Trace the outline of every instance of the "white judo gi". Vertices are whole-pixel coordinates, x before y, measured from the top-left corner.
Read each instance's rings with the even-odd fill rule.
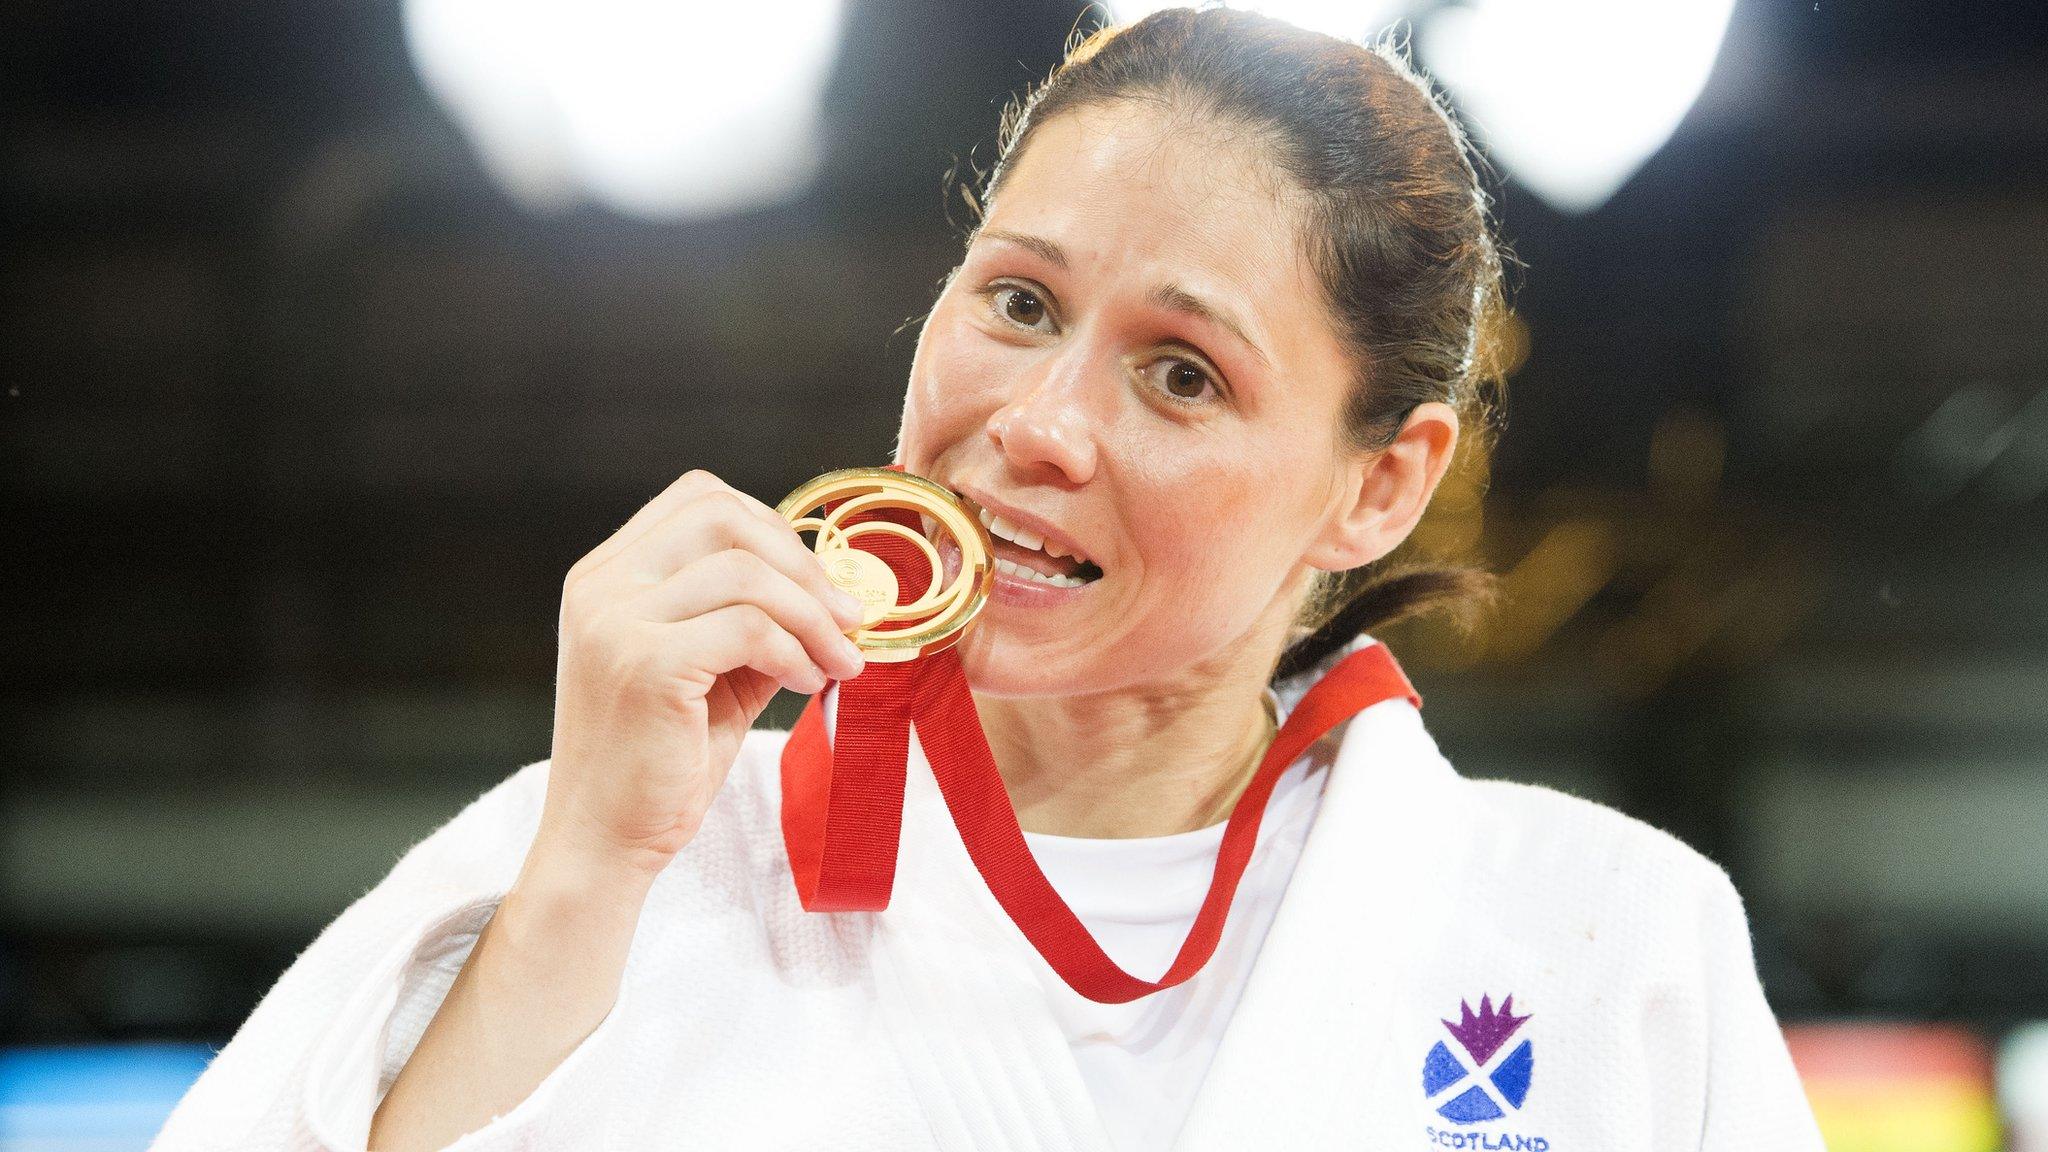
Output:
[[[1238,967],[1242,990],[1172,1147],[1180,1152],[1254,1149],[1819,1152],[1822,1143],[1756,976],[1743,906],[1723,870],[1671,837],[1610,809],[1536,786],[1462,779],[1442,756],[1409,701],[1394,698],[1365,709],[1309,750],[1292,771],[1327,772],[1320,803],[1262,941],[1250,940],[1266,917],[1233,915],[1211,966],[1165,996],[1201,997]],[[1045,1149],[1115,1152],[1044,982],[1049,971],[974,869],[913,734],[898,878],[886,912],[806,914],[798,904],[779,824],[781,731],[753,731],[698,834],[651,889],[611,1013],[520,1105],[449,1147],[460,1151],[655,1148],[903,1150]],[[515,875],[539,823],[546,761],[522,768],[420,843],[298,957],[177,1107],[153,1149],[363,1149],[371,1117]],[[1343,652],[1276,688],[1289,708]]]

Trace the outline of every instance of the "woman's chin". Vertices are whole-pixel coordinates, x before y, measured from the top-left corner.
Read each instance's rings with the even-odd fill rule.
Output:
[[[1029,643],[1010,643],[998,635],[996,630],[978,622],[958,644],[962,668],[970,687],[979,695],[998,698],[1019,698],[1069,694],[1074,690],[1069,678],[1050,675],[1046,660],[1035,657]]]

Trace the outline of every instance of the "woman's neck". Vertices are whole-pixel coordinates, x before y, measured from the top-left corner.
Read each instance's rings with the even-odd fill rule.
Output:
[[[1177,673],[1172,680],[1086,695],[1010,698],[976,697],[976,705],[993,754],[1024,831],[1087,838],[1161,837],[1209,826],[1225,819],[1255,770],[1257,758],[1269,733],[1262,696],[1278,651],[1266,652],[1267,644],[1239,644]]]

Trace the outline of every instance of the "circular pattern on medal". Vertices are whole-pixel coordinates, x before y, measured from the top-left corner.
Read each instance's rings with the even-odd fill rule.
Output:
[[[957,495],[929,480],[896,469],[854,468],[827,473],[794,490],[776,509],[799,532],[814,532],[812,549],[836,586],[842,587],[862,603],[862,623],[849,635],[870,660],[902,661],[955,644],[988,601],[995,575],[993,544],[986,530]],[[885,556],[906,549],[925,560],[930,576],[922,593],[908,604],[899,604],[901,577]],[[963,558],[959,571],[948,581],[940,554],[927,533],[949,536]],[[864,536],[888,537],[879,551],[856,547],[855,541]],[[894,510],[908,512],[923,532],[881,514]]]
[[[900,590],[895,571],[880,557],[863,549],[848,546],[827,549],[816,554],[833,584],[859,601],[862,609],[860,628],[869,628],[885,619],[897,602]]]

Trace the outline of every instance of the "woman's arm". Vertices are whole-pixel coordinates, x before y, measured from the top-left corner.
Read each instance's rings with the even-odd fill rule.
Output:
[[[780,686],[809,694],[860,672],[865,657],[841,631],[860,622],[861,604],[835,588],[787,519],[700,469],[679,479],[570,570],[563,587],[552,754],[414,848],[385,881],[340,916],[293,965],[170,1118],[156,1148],[392,1149],[439,1147],[469,1131],[488,1129],[469,1146],[532,1147],[535,1130],[570,1123],[549,1100],[626,1002],[621,978],[641,911],[655,878],[694,837],[760,712]],[[420,1037],[409,1058],[396,1056],[413,1034]],[[380,1104],[376,1090],[386,1076],[396,1077]]]
[[[375,1114],[368,1145],[379,1152],[403,1152],[440,1148],[513,1109],[592,1032],[612,1008],[651,876],[610,861],[537,851],[529,855],[519,877],[496,910],[413,1053]]]
[[[807,693],[823,690],[829,666],[842,676],[858,675],[866,659],[843,631],[861,620],[861,604],[836,588],[788,520],[704,470],[681,477],[569,570],[560,616],[553,751],[539,832],[515,880],[375,1116],[369,1143],[382,1152],[438,1148],[517,1106],[603,1022],[614,1005],[639,916],[655,877],[693,839],[759,714],[780,686]]]

